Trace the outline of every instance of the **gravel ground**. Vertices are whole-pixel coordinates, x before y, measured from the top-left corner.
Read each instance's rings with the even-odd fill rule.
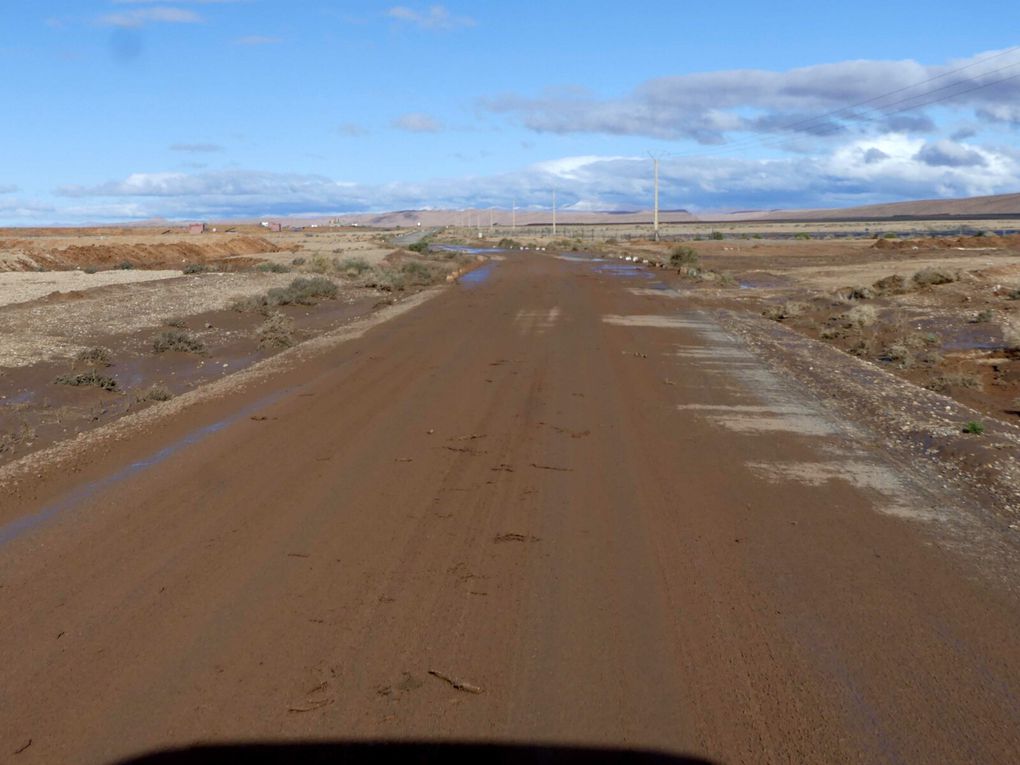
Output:
[[[100,326],[103,334],[124,333],[149,326],[158,326],[169,318],[196,314],[224,308],[233,297],[256,294],[275,286],[284,286],[294,278],[294,274],[250,273],[206,274],[179,276],[179,272],[123,271],[104,274],[124,274],[135,279],[94,288],[86,292],[67,292],[57,296],[0,308],[0,367],[18,367],[49,359],[72,356],[87,346]],[[59,272],[50,274],[0,274],[0,278],[31,276],[82,281],[99,278],[101,274],[74,276],[75,272]],[[168,281],[168,275],[180,277]],[[43,294],[55,291],[48,287]]]
[[[115,284],[128,284],[161,280],[182,276],[182,271],[170,270],[149,271],[145,270],[106,270],[90,274],[80,271],[19,272],[0,272],[0,306],[4,306],[27,302],[46,296],[54,292],[82,291]]]

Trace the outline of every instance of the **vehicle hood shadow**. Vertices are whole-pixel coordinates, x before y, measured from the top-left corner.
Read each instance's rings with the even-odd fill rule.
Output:
[[[121,760],[117,765],[232,765],[239,763],[261,765],[304,765],[308,763],[442,763],[446,765],[477,765],[482,762],[488,765],[535,763],[602,765],[621,763],[637,765],[712,765],[709,761],[699,758],[646,750],[515,744],[368,741],[356,742],[335,741],[307,743],[267,743],[257,742],[219,745],[205,745],[160,751]]]

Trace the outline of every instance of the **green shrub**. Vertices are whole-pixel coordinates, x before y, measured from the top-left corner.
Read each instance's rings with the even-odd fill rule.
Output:
[[[709,237],[712,240],[724,240],[725,238],[724,233],[717,231],[712,231]]]
[[[268,304],[266,296],[261,295],[241,296],[233,298],[228,305],[231,310],[244,313],[251,312],[263,312]]]
[[[761,314],[765,317],[776,321],[783,321],[787,319],[799,317],[809,310],[809,306],[803,302],[795,301],[786,301],[782,305],[772,306],[764,310]]]
[[[129,261],[123,261],[117,265],[118,270],[132,270],[135,266]]]
[[[141,402],[159,402],[166,401],[172,398],[173,394],[165,385],[159,384],[155,384],[144,392],[136,395],[136,401]]]
[[[264,262],[259,264],[256,268],[259,272],[268,273],[288,273],[289,269],[286,265],[275,262]]]
[[[197,263],[189,263],[184,266],[182,270],[185,275],[205,273],[210,271],[211,269],[208,265]]]
[[[184,331],[173,329],[159,333],[153,340],[153,349],[155,353],[161,353],[169,351],[179,352],[204,353],[206,349],[204,343],[199,339]]]
[[[421,262],[409,261],[401,265],[400,271],[406,278],[407,283],[413,285],[428,285],[433,283],[434,279],[434,271]]]
[[[302,277],[295,278],[287,287],[279,287],[268,290],[265,296],[266,305],[275,306],[295,304],[308,305],[313,304],[316,299],[330,299],[335,298],[338,291],[337,285],[328,278],[320,276],[310,278]]]
[[[921,270],[915,273],[912,278],[914,283],[920,286],[932,286],[945,284],[955,282],[959,278],[954,274],[929,267]]]
[[[339,270],[349,276],[356,277],[372,269],[372,267],[365,259],[356,257],[350,257],[343,260],[339,263]]]
[[[811,240],[811,235],[806,232],[799,232],[793,237],[797,240]]]
[[[926,382],[924,387],[930,390],[940,393],[947,393],[954,389],[980,389],[982,385],[981,377],[975,373],[959,372],[954,373],[948,373],[933,377]]]
[[[369,273],[365,275],[362,282],[363,286],[376,289],[385,292],[392,292],[403,291],[407,285],[407,281],[406,276],[402,273],[393,269],[383,268],[375,268]]]
[[[407,246],[407,249],[419,253],[424,253],[428,252],[429,246],[428,242],[424,239]]]
[[[677,245],[671,250],[669,263],[674,268],[697,267],[700,261],[699,257],[696,251],[692,248],[681,245]]]
[[[57,384],[79,387],[89,386],[94,387],[98,387],[104,390],[111,391],[115,390],[117,386],[116,380],[111,377],[100,374],[94,370],[78,373],[73,372],[61,375],[54,379],[54,383]]]
[[[293,345],[293,321],[281,313],[274,313],[268,316],[257,332],[259,347],[265,349],[283,349]]]
[[[981,422],[972,420],[966,423],[966,424],[963,428],[963,432],[968,434],[979,435],[983,434],[985,430],[985,426]]]

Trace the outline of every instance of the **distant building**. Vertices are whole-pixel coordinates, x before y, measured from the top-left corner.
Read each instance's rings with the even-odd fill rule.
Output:
[[[282,224],[277,222],[272,222],[267,225],[269,231],[274,232],[282,232]]]
[[[206,230],[206,223],[191,223],[188,228],[189,234],[203,234]]]

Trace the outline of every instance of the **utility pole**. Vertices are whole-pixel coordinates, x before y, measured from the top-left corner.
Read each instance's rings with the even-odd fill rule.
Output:
[[[655,241],[659,241],[659,158],[653,158],[654,166],[654,237]]]
[[[515,232],[516,230],[516,200],[514,199],[512,203],[512,231]]]
[[[494,224],[493,217],[493,209],[491,206],[489,209],[489,227],[491,230]]]
[[[557,233],[557,216],[556,197],[556,193],[555,188],[552,193],[552,201],[553,205],[552,214],[552,236],[555,237]]]

